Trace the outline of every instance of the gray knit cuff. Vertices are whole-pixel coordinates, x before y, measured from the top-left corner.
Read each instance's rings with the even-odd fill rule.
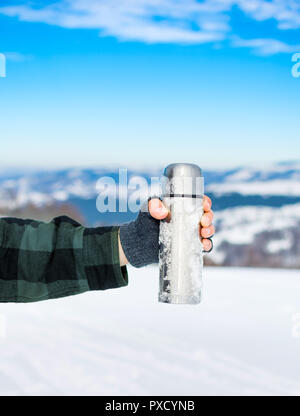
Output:
[[[131,265],[138,268],[154,263],[158,263],[159,243],[159,220],[154,219],[145,208],[144,205],[136,220],[130,223],[122,225],[120,228],[120,239],[123,250],[127,259]],[[148,201],[147,206],[148,208]]]

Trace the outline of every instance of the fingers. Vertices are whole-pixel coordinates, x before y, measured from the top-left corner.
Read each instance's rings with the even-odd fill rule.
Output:
[[[213,211],[210,210],[209,212],[205,212],[202,217],[200,223],[202,227],[208,227],[212,224],[214,215]]]
[[[149,201],[149,211],[151,215],[155,218],[159,220],[166,218],[168,214],[168,210],[160,199],[156,198],[154,198]],[[204,227],[207,227],[212,223],[213,219],[213,213],[211,210],[212,203],[211,199],[207,196],[204,196],[203,203],[204,214],[201,221],[201,225]]]
[[[158,220],[161,220],[167,217],[169,212],[168,210],[160,199],[156,198],[149,200],[149,212],[152,217]]]
[[[201,237],[205,238],[206,239],[212,237],[215,233],[215,229],[214,225],[211,225],[208,227],[201,228],[200,233]]]
[[[203,207],[204,213],[201,219],[200,224],[200,237],[202,237],[202,243],[204,252],[209,252],[211,251],[213,247],[213,243],[212,242],[209,238],[213,236],[215,233],[215,228],[212,224],[214,216],[214,214],[212,210],[211,211],[212,203],[212,202],[210,198],[206,196],[204,196],[203,203]]]
[[[203,206],[204,212],[208,212],[210,211],[212,206],[212,202],[210,198],[209,197],[205,195],[203,199]]]
[[[203,249],[206,253],[207,252],[211,251],[212,247],[212,243],[213,244],[211,240],[207,239],[202,239]]]
[[[201,239],[204,252],[210,252],[213,246],[212,240],[208,239],[215,234],[215,228],[212,223],[214,215],[211,209],[211,201],[209,197],[205,196],[203,203],[203,207],[205,212],[201,219],[199,232]],[[149,211],[150,215],[154,218],[158,220],[164,219],[169,215],[169,211],[160,199],[155,198],[148,201]]]
[[[212,224],[214,215],[213,211],[211,210],[212,204],[212,202],[210,198],[206,196],[204,196],[203,203],[203,207],[204,213],[203,215],[200,223],[202,227],[208,227]]]

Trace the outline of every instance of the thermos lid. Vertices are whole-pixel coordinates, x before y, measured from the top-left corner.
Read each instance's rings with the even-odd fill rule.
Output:
[[[183,163],[175,163],[169,165],[165,168],[164,175],[170,179],[174,177],[191,177],[189,178],[198,177],[202,177],[202,171],[200,167],[195,164]]]
[[[177,196],[190,196],[194,197],[198,196],[202,196],[204,192],[204,184],[203,179],[202,172],[200,167],[194,164],[184,163],[175,163],[169,165],[165,168],[164,175],[167,179],[164,188],[164,195],[176,197]]]

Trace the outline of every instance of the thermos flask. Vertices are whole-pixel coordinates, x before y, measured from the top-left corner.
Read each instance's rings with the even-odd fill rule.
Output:
[[[170,213],[168,217],[160,223],[159,248],[159,261],[160,277],[159,302],[178,304],[199,304],[201,299],[203,260],[203,251],[201,242],[199,236],[199,223],[203,214],[204,179],[200,167],[193,164],[178,163],[167,166],[164,172],[162,187],[162,198]]]

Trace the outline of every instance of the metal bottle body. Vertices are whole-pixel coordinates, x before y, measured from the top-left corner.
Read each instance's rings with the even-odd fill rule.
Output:
[[[159,301],[164,303],[185,304],[198,304],[201,300],[202,278],[203,263],[202,246],[199,237],[199,224],[203,211],[204,181],[199,166],[188,164],[174,164],[168,166],[165,171],[165,180],[163,186],[163,199],[170,212],[170,216],[160,224],[160,249],[159,258],[160,278]]]

